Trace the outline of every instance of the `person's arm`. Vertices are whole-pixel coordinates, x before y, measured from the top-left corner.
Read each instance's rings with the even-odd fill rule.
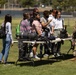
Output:
[[[11,39],[12,43],[13,42],[12,31],[11,23],[9,23],[8,29]]]
[[[50,17],[48,19],[48,23],[50,21],[49,25],[51,30],[50,29],[50,34],[53,34],[54,32],[54,26],[53,19],[54,18]]]
[[[54,34],[54,26],[52,26],[51,29],[51,34]]]
[[[54,34],[54,30],[55,24],[52,20],[52,22],[50,22],[50,27],[51,31],[50,29],[51,32],[49,33]]]
[[[45,27],[53,20],[49,20],[49,21],[45,23],[46,22],[41,22],[42,26]]]

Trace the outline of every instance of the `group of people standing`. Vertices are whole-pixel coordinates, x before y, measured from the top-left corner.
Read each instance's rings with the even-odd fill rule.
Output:
[[[61,12],[59,10],[53,9],[51,10],[50,11],[50,12],[46,10],[43,12],[43,17],[40,18],[40,14],[38,12],[38,17],[39,15],[38,19],[34,20],[33,23],[35,24],[32,25],[35,25],[36,28],[39,36],[45,37],[46,35],[49,39],[54,40],[56,38],[60,38],[60,31],[63,29],[64,25],[64,19],[61,18]],[[51,49],[51,53],[55,56],[60,56],[61,54],[60,50],[61,46],[61,42],[57,42],[56,46],[57,44],[57,49],[55,50],[54,51],[55,43],[51,43],[49,46]],[[48,49],[46,44],[42,45],[41,45],[40,49],[43,45],[44,47],[44,55],[46,55],[50,54],[50,51]],[[37,59],[39,59],[36,55],[37,46],[36,43],[33,47],[34,55],[35,55]],[[36,21],[40,24],[35,23],[34,22],[36,22]],[[38,25],[38,26],[37,27],[37,25]],[[39,26],[40,26],[40,27],[39,28]]]
[[[55,9],[52,10],[50,10],[50,13],[48,14],[48,16],[46,16],[43,14],[45,16],[40,19],[43,19],[43,20],[41,20],[42,25],[44,24],[46,28],[48,28],[49,29],[48,35],[47,35],[50,39],[54,40],[55,38],[60,38],[60,32],[63,28],[64,27],[64,22],[63,22],[63,19],[61,18],[61,12]],[[59,42],[57,43],[57,50],[54,49],[55,46],[55,43],[53,43],[51,44],[51,52],[54,55],[57,56],[57,55],[60,56],[62,54],[60,53],[61,42]],[[46,49],[45,51],[47,52],[45,54],[47,53],[48,54],[48,50],[47,50],[47,47],[45,48]],[[46,13],[47,15],[48,11],[44,11],[43,13]],[[54,37],[51,36],[54,36]],[[54,38],[54,37],[56,37]],[[46,12],[47,12],[47,13]],[[46,25],[45,24],[46,24]]]
[[[23,21],[21,22],[25,21],[26,21],[29,23],[25,23],[29,25],[28,26],[26,25],[28,27],[26,28],[24,25],[24,24],[25,22],[22,24],[20,24],[24,26],[21,27],[20,28],[22,29],[21,32],[22,30],[25,31],[26,34],[26,30],[28,29],[29,32],[31,29],[36,32],[38,36],[44,38],[42,37],[46,37],[51,40],[55,40],[55,38],[60,38],[60,31],[63,29],[64,25],[64,19],[61,18],[61,12],[58,10],[54,9],[50,10],[51,11],[46,10],[43,12],[43,16],[41,18],[39,10],[37,8],[35,9],[34,9],[32,14],[31,17],[29,13],[28,17],[29,16],[28,18],[24,18],[26,14],[26,12],[24,16],[23,14]],[[49,43],[48,45],[46,44],[40,44],[40,49],[41,51],[44,46],[44,55],[54,54],[52,55],[56,56],[60,56],[61,55],[60,50],[61,46],[61,42],[57,42],[57,44],[55,45],[56,44],[54,43]],[[37,56],[37,49],[38,45],[39,44],[35,43],[32,48],[32,50],[30,50],[30,56],[31,56],[37,59],[41,59]],[[55,46],[58,46],[57,47],[56,51],[55,49],[54,51]],[[49,45],[49,47],[51,50],[51,52],[48,48]]]
[[[62,18],[61,17],[61,12],[58,10],[54,9],[50,10],[51,11],[46,10],[43,12],[43,16],[41,18],[39,10],[36,8],[34,9],[32,14],[28,13],[24,12],[26,13],[23,13],[23,18],[20,22],[20,24],[23,26],[20,26],[20,31],[22,32],[26,32],[28,29],[28,31],[33,30],[31,31],[36,32],[39,37],[46,37],[46,36],[50,39],[52,40],[58,37],[59,39],[60,35],[60,31],[63,29],[64,25],[64,22]],[[5,15],[5,19],[3,24],[2,25],[2,26],[6,25],[5,26],[6,33],[7,35],[5,39],[3,39],[3,49],[1,53],[0,54],[0,62],[7,63],[7,60],[11,44],[13,40],[12,35],[12,16],[10,14],[6,14],[8,15]],[[51,49],[52,54],[56,56],[58,55],[59,57],[60,53],[61,42],[58,42],[57,45],[57,50],[54,51],[54,49],[55,43],[51,43],[51,47],[49,43],[49,46]],[[36,55],[38,45],[36,42],[33,46],[31,51],[30,52],[30,53],[33,52],[33,57],[37,59],[41,59],[37,56],[37,53]],[[45,44],[41,45],[43,44],[40,45],[41,47],[44,46],[44,54],[48,54],[49,53],[48,51],[50,50],[47,50],[47,45]],[[4,54],[4,59],[3,57]]]

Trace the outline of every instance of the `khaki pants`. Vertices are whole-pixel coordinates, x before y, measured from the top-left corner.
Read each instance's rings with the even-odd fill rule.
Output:
[[[60,36],[60,30],[55,30],[54,32],[54,36],[59,38]]]

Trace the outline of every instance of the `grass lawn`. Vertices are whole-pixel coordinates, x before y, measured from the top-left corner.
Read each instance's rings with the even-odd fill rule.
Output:
[[[48,61],[47,58],[43,58],[42,61],[35,60],[35,66],[32,66],[32,63],[28,62],[18,62],[18,64],[16,67],[15,62],[17,61],[18,57],[18,48],[16,43],[11,47],[8,59],[8,62],[11,62],[11,65],[8,65],[0,64],[0,75],[76,75],[76,61],[72,61],[70,60],[72,57],[72,51],[70,51],[69,55],[64,55],[66,56],[58,60],[54,59],[53,60],[50,55],[50,59]],[[71,34],[73,30],[73,26],[75,25],[75,20],[76,20],[75,18],[73,19],[74,18],[68,19],[69,18],[65,19],[65,24],[67,25],[67,29],[69,33],[70,34]],[[13,18],[12,29],[13,34],[13,38],[15,38],[15,31],[16,27],[19,23],[21,19],[19,18]],[[70,47],[70,43],[69,41],[65,41],[61,48],[61,52],[66,54],[68,50]],[[2,48],[2,43],[0,39],[0,52]],[[0,19],[0,24],[2,23],[3,19]]]

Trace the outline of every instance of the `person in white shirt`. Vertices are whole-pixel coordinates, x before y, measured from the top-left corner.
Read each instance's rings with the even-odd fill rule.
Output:
[[[8,57],[11,44],[12,42],[13,44],[12,33],[12,29],[11,24],[12,26],[11,22],[12,24],[12,16],[10,14],[6,14],[8,15],[5,15],[5,19],[3,25],[2,23],[2,27],[4,27],[5,28],[6,38],[2,39],[3,41],[3,48],[1,53],[0,54],[0,62],[3,62],[5,65],[7,62]],[[3,57],[4,55],[4,59]],[[2,58],[3,58],[3,59],[2,60]]]
[[[64,25],[64,19],[61,18],[61,12],[60,11],[56,11],[55,19],[56,17],[55,21],[54,32],[54,36],[58,38],[60,38],[60,31],[63,29]],[[56,55],[59,56],[61,55],[60,50],[61,46],[61,42],[57,42],[57,46]]]
[[[60,30],[62,30],[64,26],[64,20],[65,19],[61,18],[61,13],[62,12],[58,11],[57,10],[56,14],[55,18],[56,16],[55,22],[54,31],[54,35],[57,37],[61,36],[60,35]]]
[[[49,25],[50,29],[50,34],[53,34],[54,32],[55,20],[56,9],[54,9],[50,10],[51,14],[49,16],[48,21],[52,20]]]
[[[55,39],[54,34],[55,21],[55,15],[57,10],[56,9],[52,9],[51,11],[50,9],[50,14],[48,20],[48,21],[52,20],[48,26],[48,27],[50,30],[49,34],[48,35],[49,39],[54,40]],[[49,44],[49,45],[51,49],[52,54],[54,54],[54,49],[55,43],[53,43]]]

